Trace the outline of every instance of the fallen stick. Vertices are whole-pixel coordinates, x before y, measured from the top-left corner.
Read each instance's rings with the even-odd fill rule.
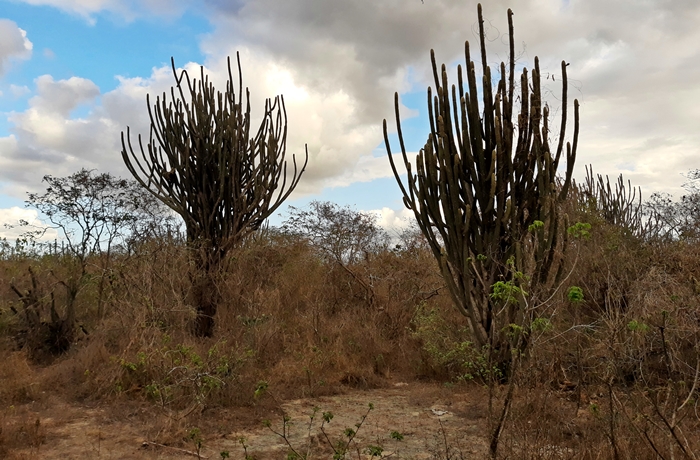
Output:
[[[184,449],[174,447],[154,442],[148,441],[144,441],[142,444],[142,448],[148,447],[149,445],[152,446],[170,449],[192,456],[196,457],[200,459],[207,459],[210,457],[203,456],[195,452]]]

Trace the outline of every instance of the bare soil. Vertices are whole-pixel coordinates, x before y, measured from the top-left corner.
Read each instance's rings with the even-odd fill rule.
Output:
[[[486,430],[487,424],[486,394],[476,386],[450,389],[436,384],[413,383],[407,384],[397,383],[392,388],[368,390],[345,389],[344,394],[275,402],[272,395],[258,406],[197,411],[188,414],[167,412],[150,404],[125,401],[99,406],[68,404],[55,397],[48,397],[43,401],[5,409],[1,418],[0,449],[8,459],[60,458],[65,459],[197,459],[196,445],[187,437],[193,427],[199,428],[202,437],[201,458],[220,459],[225,451],[234,459],[244,459],[243,441],[247,454],[256,459],[286,459],[291,447],[273,430],[283,433],[283,413],[289,417],[288,441],[295,450],[311,459],[331,459],[334,452],[331,446],[346,438],[343,433],[347,427],[358,431],[348,458],[370,458],[369,445],[383,449],[382,458],[408,459],[483,458],[487,456]],[[330,412],[335,416],[324,428],[326,436],[320,430],[323,412]],[[368,410],[371,402],[373,407],[360,428],[356,428]],[[392,439],[391,432],[401,433],[403,440]],[[266,419],[270,421],[269,429],[262,422]],[[309,419],[318,407],[314,420]]]

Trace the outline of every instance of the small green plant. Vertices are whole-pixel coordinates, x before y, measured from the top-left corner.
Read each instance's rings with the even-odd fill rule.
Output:
[[[551,331],[553,327],[551,322],[548,318],[540,317],[539,318],[535,318],[532,322],[530,327],[533,332],[538,332],[545,333]]]
[[[203,439],[202,434],[200,428],[194,427],[188,431],[188,439],[194,444],[197,457],[199,460],[201,457],[201,450],[203,446]]]
[[[471,341],[467,340],[471,335],[466,327],[456,328],[443,317],[438,309],[429,307],[424,303],[417,307],[414,317],[411,323],[414,337],[422,342],[422,348],[426,355],[426,360],[433,368],[445,370],[457,381],[470,381],[476,378],[486,380],[490,371],[486,351],[477,349]]]
[[[171,406],[190,406],[193,402],[199,405],[204,404],[209,397],[231,383],[236,383],[238,371],[253,355],[247,350],[240,351],[235,349],[222,352],[225,341],[220,341],[200,355],[193,346],[182,344],[171,344],[170,337],[164,335],[158,347],[147,352],[139,351],[133,359],[113,357],[112,361],[119,366],[121,372],[114,384],[121,388],[140,388],[146,398],[165,408]]]
[[[244,460],[254,460],[254,457],[251,455],[249,455],[247,450],[249,446],[247,445],[247,441],[245,437],[241,437],[237,440],[241,445],[244,451]],[[222,458],[228,458],[228,452],[224,450],[221,454]],[[226,455],[226,457],[224,457],[224,456],[224,451]]]
[[[519,325],[512,323],[507,326],[506,330],[506,334],[510,337],[512,338],[516,338],[520,336],[524,331],[523,327]]]
[[[520,285],[526,285],[531,279],[522,272],[515,269],[515,260],[512,256],[506,261],[506,265],[512,273],[512,278],[506,281],[498,281],[491,286],[492,291],[489,297],[494,301],[503,303],[505,305],[516,304],[529,295]]]
[[[507,304],[518,303],[520,298],[527,296],[527,292],[520,287],[516,285],[514,280],[510,280],[508,281],[499,281],[493,284],[491,298],[497,301],[502,302],[507,305]]]
[[[537,230],[545,228],[544,227],[544,222],[539,220],[535,220],[533,223],[528,226],[528,231],[534,234]]]
[[[404,435],[401,433],[397,431],[392,431],[390,434],[390,438],[399,441],[403,441],[404,439]]]
[[[581,302],[584,300],[584,296],[583,289],[577,286],[571,286],[567,292],[567,298],[571,303],[576,304]]]
[[[347,428],[344,430],[344,434],[347,440],[338,440],[334,447],[324,429],[323,423],[321,426],[321,430],[329,444],[334,450],[333,460],[339,460],[344,459],[357,434],[365,421],[370,412],[374,409],[373,403],[369,403],[367,412],[361,417],[361,421],[355,425],[355,429],[351,428]]]
[[[589,239],[590,237],[591,224],[587,223],[578,222],[568,228],[567,231],[568,235],[573,237],[577,239]]]
[[[282,430],[278,431],[274,429],[270,420],[264,420],[263,425],[269,429],[275,434],[284,440],[288,447],[287,460],[305,460],[311,457],[311,444],[312,438],[311,433],[316,416],[320,410],[318,407],[314,407],[309,417],[309,421],[307,425],[307,444],[305,450],[294,446],[290,440],[291,417],[287,414],[283,414],[282,421]],[[374,405],[370,403],[367,411],[361,418],[354,428],[346,428],[343,432],[344,439],[339,439],[334,443],[325,430],[325,426],[331,422],[334,417],[333,413],[329,411],[322,412],[320,430],[326,441],[334,453],[332,459],[337,460],[344,459],[362,426],[370,412],[374,409]],[[366,450],[372,457],[381,456],[383,451],[381,447],[369,445]],[[246,447],[244,441],[240,443],[245,447]]]
[[[129,362],[124,359],[120,359],[120,366],[126,370],[134,373],[139,371],[143,371],[145,366],[146,366],[147,356],[144,352],[138,352],[136,358],[137,358],[136,362]]]
[[[263,424],[275,434],[282,438],[288,446],[287,460],[304,460],[308,458],[311,448],[311,431],[316,415],[320,409],[318,407],[314,407],[309,417],[309,422],[307,428],[307,435],[308,443],[306,447],[306,453],[300,453],[301,449],[293,446],[289,440],[290,429],[292,425],[290,416],[285,413],[282,417],[282,430],[280,433],[274,429],[270,420],[264,420]],[[323,412],[323,416],[324,422],[328,417],[328,420],[332,419],[332,414]],[[330,414],[330,416],[325,415]]]
[[[267,391],[269,386],[267,381],[259,381],[256,386],[256,388],[254,392],[254,398],[257,399],[264,395]]]
[[[633,332],[643,333],[641,334],[646,333],[649,329],[648,325],[642,322],[635,320],[631,320],[627,325],[628,330],[629,330]]]

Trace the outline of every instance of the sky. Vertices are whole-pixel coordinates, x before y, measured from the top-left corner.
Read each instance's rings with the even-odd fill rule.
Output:
[[[330,201],[377,213],[380,223],[388,228],[403,225],[408,216],[386,158],[381,121],[386,118],[394,133],[393,94],[399,92],[406,147],[414,156],[428,137],[426,89],[431,83],[430,50],[435,49],[437,61],[446,63],[452,83],[456,81],[456,65],[464,62],[464,40],[477,43],[476,0],[127,0],[0,0],[0,237],[14,238],[19,230],[4,228],[22,218],[40,224],[40,216],[23,206],[27,192],[43,191],[43,175],[66,176],[84,168],[130,177],[121,159],[120,135],[128,125],[133,133],[149,134],[146,94],[157,96],[175,84],[169,60],[197,75],[202,65],[218,87],[225,87],[227,57],[240,53],[244,85],[251,90],[252,117],[260,116],[266,98],[284,94],[288,119],[287,152],[301,158],[308,144],[309,166],[288,204],[303,208],[312,200]],[[556,116],[560,107],[560,60],[569,62],[570,101],[577,97],[581,103],[580,138],[574,177],[583,180],[588,163],[599,173],[615,178],[621,173],[648,196],[655,191],[681,195],[685,173],[700,166],[700,4],[697,0],[493,0],[483,3],[491,67],[507,58],[507,8],[513,8],[518,69],[531,67],[539,55],[545,97]],[[284,209],[271,219],[276,224],[286,217]]]

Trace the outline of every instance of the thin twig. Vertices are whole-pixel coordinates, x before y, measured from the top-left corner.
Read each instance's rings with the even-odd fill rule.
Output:
[[[173,447],[158,443],[149,441],[145,441],[142,443],[142,447],[152,446],[157,447],[170,449],[188,455],[196,457],[203,459],[207,459],[210,457],[203,456],[199,453],[180,448]]]

